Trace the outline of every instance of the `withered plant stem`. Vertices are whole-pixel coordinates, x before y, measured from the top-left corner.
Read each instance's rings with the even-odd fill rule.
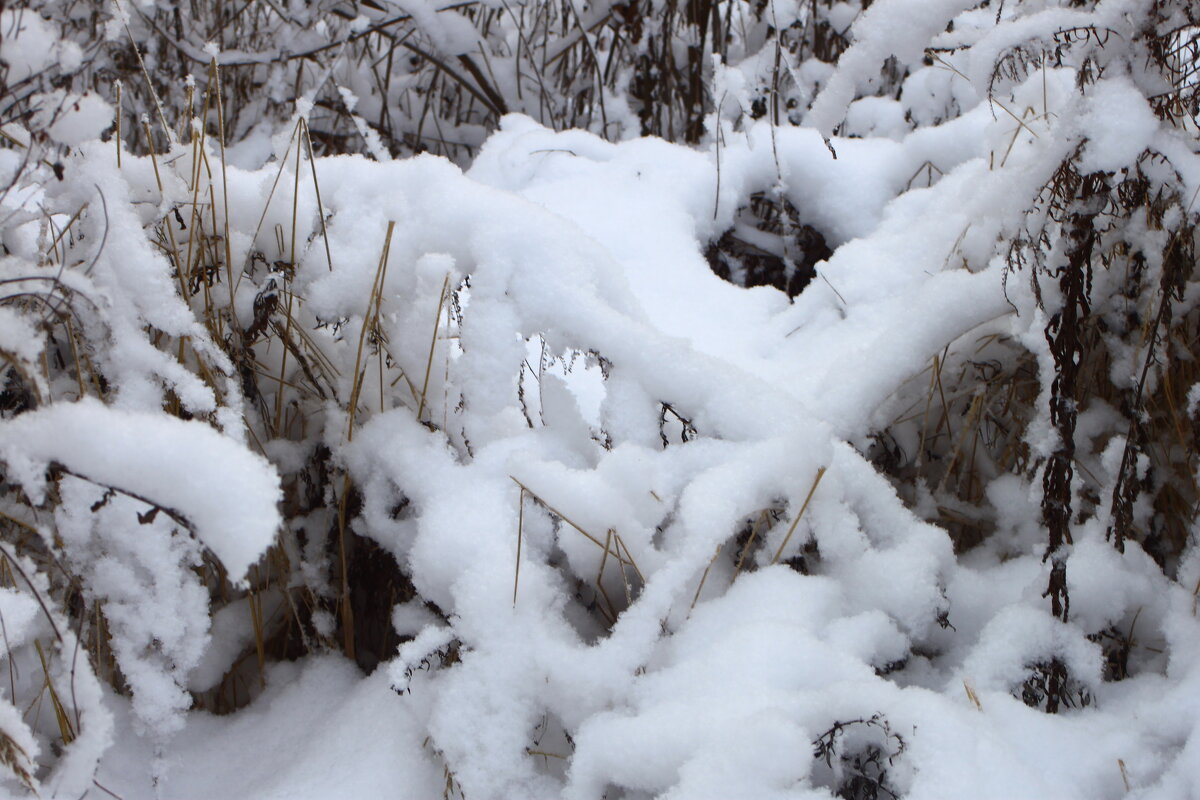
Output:
[[[795,531],[819,485],[826,471],[826,467],[823,466],[818,469],[816,475],[805,499],[801,507],[773,558],[771,564],[777,563]]]

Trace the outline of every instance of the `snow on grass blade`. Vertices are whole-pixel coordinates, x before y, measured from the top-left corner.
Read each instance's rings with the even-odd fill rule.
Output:
[[[280,519],[276,506],[280,494],[278,478],[270,464],[204,423],[176,419],[161,414],[113,409],[88,398],[75,403],[63,403],[32,411],[0,424],[0,456],[36,503],[45,496],[44,474],[47,467],[55,464],[80,477],[136,497],[186,521],[193,533],[222,562],[232,580],[239,581],[273,542]]]

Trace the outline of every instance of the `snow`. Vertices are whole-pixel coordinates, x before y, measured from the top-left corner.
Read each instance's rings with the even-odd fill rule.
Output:
[[[1145,99],[1129,80],[1114,79],[1098,85],[1089,99],[1091,108],[1082,123],[1091,133],[1085,149],[1082,164],[1084,169],[1093,170],[1115,171],[1134,161],[1140,152],[1150,146],[1159,126],[1157,120]]]
[[[270,464],[204,423],[179,421],[158,414],[114,409],[87,397],[75,403],[56,404],[0,423],[3,434],[2,457],[35,503],[40,503],[46,490],[44,472],[52,464],[101,487],[108,487],[176,516],[221,560],[234,581],[241,581],[248,569],[273,542],[280,519],[276,506],[279,482]]]
[[[76,146],[97,138],[112,125],[115,115],[114,109],[104,100],[93,93],[77,94],[58,90],[38,95],[34,101],[40,109],[33,121],[34,126],[46,129],[52,138],[63,145]]]
[[[50,22],[35,13],[26,13],[21,10],[5,9],[0,13],[0,58],[10,66],[7,80],[10,85],[16,85],[55,63],[68,72],[78,68],[82,60],[82,52],[78,45],[57,35]]]
[[[895,0],[876,0],[855,24],[856,41],[839,61],[837,70],[814,101],[805,123],[815,129],[827,140],[840,125],[861,84],[877,74],[886,59],[894,55],[907,62],[918,61],[924,44],[940,31],[961,12],[976,5],[972,0],[931,0],[918,4]]]
[[[225,717],[194,713],[187,728],[172,740],[165,780],[157,787],[124,783],[125,773],[137,770],[154,757],[146,742],[130,737],[115,745],[97,780],[129,800],[150,800],[162,796],[189,796],[218,776],[228,796],[263,798],[323,797],[334,800],[401,795],[423,797],[437,796],[446,783],[442,771],[431,764],[417,719],[404,700],[388,689],[383,673],[366,680],[342,659],[330,657],[314,659],[301,668],[278,664],[268,676],[268,688],[259,696],[254,713]],[[270,741],[272,746],[264,750],[249,744]]]
[[[1200,792],[1199,552],[1193,539],[1165,564],[1131,538],[1119,551],[1108,532],[1130,432],[1118,403],[1094,399],[1078,412],[1075,498],[1100,497],[1075,509],[1067,553],[1068,619],[1050,614],[1040,463],[1061,443],[1045,412],[1055,367],[1044,333],[1061,300],[1052,269],[1022,274],[1007,259],[1065,158],[1081,172],[1140,176],[1144,161],[1170,160],[1172,186],[1200,187],[1195,142],[1157,116],[1125,63],[1080,89],[1081,59],[993,76],[1002,54],[1086,19],[1129,29],[1130,2],[1102,2],[1093,13],[1028,3],[999,17],[964,0],[839,3],[829,18],[854,33],[837,67],[801,65],[791,79],[822,87],[799,125],[743,118],[756,64],[716,64],[721,102],[700,145],[547,128],[523,113],[505,114],[467,169],[430,154],[394,160],[360,109],[370,87],[336,85],[369,154],[297,159],[286,131],[255,127],[229,149],[230,164],[204,175],[220,151],[175,144],[155,162],[101,141],[115,110],[97,94],[44,93],[41,126],[62,150],[66,179],[7,193],[1,280],[29,295],[40,280],[71,299],[84,351],[62,368],[76,342],[56,339],[55,308],[0,305],[0,355],[13,369],[0,425],[0,460],[21,512],[6,518],[38,558],[0,552],[0,613],[11,685],[0,684],[0,733],[20,749],[4,759],[4,789],[20,792],[26,768],[44,796],[80,796],[96,783],[129,800],[206,796],[257,798],[834,798],[873,757],[881,790],[908,798],[1187,798]],[[980,463],[975,544],[947,524],[945,488],[899,478],[939,447],[967,457],[976,407],[990,386],[951,385],[943,421],[917,427],[952,372],[989,369],[997,349],[1019,352],[1037,412],[1013,443],[1026,467]],[[754,237],[741,213],[754,196],[786,200],[833,248],[800,295],[732,285],[714,275],[704,252],[730,228]],[[405,590],[360,599],[398,641],[369,675],[335,652],[351,609],[332,580],[344,529],[378,546],[376,567],[394,558]],[[58,60],[80,59],[50,24],[5,9],[0,51],[18,81]],[[478,28],[461,9],[408,0],[397,5],[448,59],[482,48]],[[1132,245],[1096,225],[1107,255],[1136,244],[1161,276],[1167,222],[1196,216],[1179,200],[1170,212],[1131,223]],[[180,275],[170,239],[192,245],[205,225],[228,273]],[[80,736],[63,749],[55,715],[20,698],[70,685]],[[296,662],[267,660],[261,620],[299,614],[308,616],[279,637],[306,654]],[[1108,368],[1127,389],[1148,354],[1114,347]],[[888,472],[870,448],[890,427],[908,461]],[[896,95],[873,93],[888,58],[908,71]],[[1069,706],[1046,714],[1045,683],[1064,673]],[[250,702],[222,717],[200,704],[227,691]],[[84,638],[71,625],[102,608],[106,634]],[[286,333],[258,319],[271,301],[289,306]],[[83,611],[45,607],[63,579]],[[1143,497],[1131,512],[1142,529],[1162,512]],[[51,246],[46,232],[78,215],[77,229]],[[1181,412],[1194,417],[1200,388],[1184,385]],[[1126,278],[1097,270],[1094,285],[1111,289]],[[776,4],[771,13],[798,20],[800,4]],[[1135,478],[1159,479],[1140,451]],[[1115,327],[1128,309],[1096,309]],[[0,169],[15,176],[19,165],[0,149]],[[376,22],[363,15],[347,23],[357,34]]]

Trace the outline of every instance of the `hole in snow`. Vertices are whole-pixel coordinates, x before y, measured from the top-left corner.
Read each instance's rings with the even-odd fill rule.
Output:
[[[715,275],[742,287],[773,286],[793,298],[801,292],[816,275],[815,265],[833,255],[822,233],[811,225],[803,222],[793,204],[785,197],[775,197],[761,191],[752,196],[749,205],[739,210],[734,226],[708,247],[705,255]]]

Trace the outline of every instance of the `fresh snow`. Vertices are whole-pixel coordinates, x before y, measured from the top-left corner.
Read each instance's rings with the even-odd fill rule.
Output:
[[[192,148],[177,145],[154,162],[96,139],[113,117],[103,99],[60,92],[49,136],[72,148],[65,181],[1,201],[28,226],[6,239],[2,276],[27,289],[57,269],[37,263],[36,207],[89,205],[80,245],[107,241],[61,279],[83,298],[88,331],[108,344],[94,356],[109,381],[106,404],[42,376],[42,327],[0,306],[0,350],[51,402],[0,421],[0,460],[37,513],[21,521],[81,582],[80,595],[103,606],[128,698],[70,662],[75,634],[33,599],[50,591],[32,558],[3,555],[32,578],[0,586],[4,638],[27,674],[0,689],[0,729],[19,746],[45,797],[194,798],[799,798],[833,798],[850,765],[842,753],[876,753],[903,798],[1185,799],[1200,796],[1200,554],[1193,541],[1172,579],[1132,540],[1120,553],[1105,538],[1106,509],[1077,526],[1069,560],[1070,622],[1050,614],[1039,483],[1003,472],[986,485],[999,543],[956,554],[950,535],[909,506],[866,455],[873,434],[925,399],[933,357],[964,361],[998,339],[1027,347],[1045,384],[1053,370],[1035,290],[1003,258],[1043,184],[1076,148],[1085,170],[1127,170],[1148,147],[1169,154],[1186,197],[1200,192],[1196,143],[1157,119],[1134,75],[1116,74],[1081,94],[1069,66],[1036,71],[1001,88],[1020,120],[988,103],[988,57],[1078,15],[1057,7],[989,28],[968,0],[878,0],[859,19],[856,40],[799,127],[712,115],[707,143],[692,148],[645,136],[613,142],[583,130],[553,131],[521,113],[504,116],[467,170],[438,157],[331,156],[297,162],[285,130],[249,134],[223,176],[214,172],[204,213],[223,216],[238,277],[210,285],[244,331],[286,278],[300,329],[330,366],[262,345],[254,354],[267,374],[322,384],[303,437],[261,440],[242,420],[251,398],[194,297],[186,301],[150,225],[184,237],[174,210],[189,213]],[[336,512],[312,512],[304,544],[281,542],[280,487],[322,446],[362,495],[350,524],[398,561],[420,599],[376,597],[404,642],[368,676],[332,653],[264,666],[251,703],[227,717],[191,709],[191,699],[254,658],[254,620],[283,613],[329,556],[310,543],[337,527]],[[758,192],[785,197],[835,248],[799,297],[720,281],[703,255]],[[56,754],[52,711],[24,715],[12,697],[43,677],[30,652],[44,644],[60,656],[55,682],[77,688],[84,735]],[[889,56],[918,64],[929,41],[973,44],[958,73],[914,68],[898,98],[861,97]],[[1090,705],[1047,715],[1019,698],[1031,668],[1060,662]],[[459,12],[409,0],[395,5],[416,18],[445,55],[476,49],[477,29]],[[78,56],[36,15],[0,55],[26,71]],[[1101,452],[1086,465],[1111,496],[1124,440],[1100,441],[1117,412],[1098,403],[1081,416],[1077,437]],[[278,542],[294,581],[210,610],[212,584],[243,589]],[[1098,634],[1115,625],[1137,641],[1126,680],[1106,681]],[[1036,457],[1053,451],[1056,433],[1042,420],[1031,425],[1027,445]],[[754,529],[762,542],[738,572],[738,531]],[[314,650],[331,649],[333,621],[316,613]],[[1096,13],[1116,28],[1133,2],[1105,2]],[[736,107],[747,76],[728,66],[722,79]],[[150,343],[148,329],[177,339],[179,356]],[[814,744],[834,730],[832,757],[814,757]],[[821,567],[808,575],[798,565],[816,549]],[[1133,375],[1141,353],[1113,366]]]

